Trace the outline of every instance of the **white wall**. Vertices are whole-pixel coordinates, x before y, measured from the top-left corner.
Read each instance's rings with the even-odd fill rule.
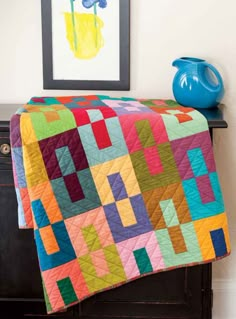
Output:
[[[171,65],[174,59],[181,56],[196,56],[204,58],[218,68],[224,80],[226,92],[224,99],[225,106],[225,116],[230,128],[215,130],[214,149],[230,224],[231,240],[233,250],[230,256],[214,264],[213,284],[215,293],[214,312],[214,319],[236,319],[236,308],[235,304],[236,290],[236,197],[235,193],[236,185],[236,149],[234,144],[236,133],[236,44],[236,0],[131,0],[131,90],[127,92],[91,92],[96,93],[109,94],[113,96],[129,96],[147,98],[173,98],[171,87],[173,77],[176,71]],[[43,91],[42,84],[41,22],[40,0],[14,0],[8,1],[0,0],[0,103],[26,103],[31,96],[52,95],[68,95],[89,94],[89,91]]]

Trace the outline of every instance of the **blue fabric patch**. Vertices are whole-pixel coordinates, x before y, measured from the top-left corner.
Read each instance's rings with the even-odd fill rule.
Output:
[[[202,151],[200,148],[196,148],[187,151],[188,157],[191,164],[191,167],[193,171],[195,177],[202,176],[206,174],[208,174],[208,170],[206,164]]]
[[[108,176],[108,180],[112,190],[113,195],[115,199],[115,201],[118,201],[123,199],[128,198],[128,196],[126,190],[125,185],[120,174],[121,173],[115,173]]]
[[[226,253],[227,255],[227,250],[224,233],[222,228],[219,229],[215,230],[214,230],[210,232],[211,237],[215,252],[216,257],[220,257],[225,255]]]
[[[72,245],[65,226],[64,222],[59,222],[51,225],[58,245],[60,249],[58,252],[48,255],[46,251],[38,229],[35,230],[35,238],[38,254],[40,266],[41,271],[44,271],[59,266],[75,259],[76,259],[76,256]]]
[[[36,200],[31,203],[32,209],[34,213],[35,220],[38,227],[39,228],[41,228],[50,225],[50,222],[47,215],[43,205],[40,199]]]

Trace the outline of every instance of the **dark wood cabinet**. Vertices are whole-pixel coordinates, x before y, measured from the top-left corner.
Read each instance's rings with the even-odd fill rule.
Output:
[[[11,156],[8,149],[9,141],[9,122],[3,120],[0,124],[0,309],[1,319],[13,318],[13,313],[17,313],[16,319],[25,318],[43,318],[41,316],[57,318],[77,318],[86,319],[97,318],[102,319],[113,318],[139,318],[172,319],[176,318],[189,319],[211,319],[212,298],[211,279],[211,264],[182,268],[145,277],[108,291],[100,293],[62,312],[47,316],[44,302],[42,286],[32,229],[22,230],[18,229],[16,196],[13,182]],[[226,123],[218,115],[209,120],[209,127],[227,127]]]

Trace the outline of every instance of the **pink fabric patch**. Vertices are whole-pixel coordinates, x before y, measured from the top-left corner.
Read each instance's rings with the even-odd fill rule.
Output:
[[[155,141],[157,145],[161,143],[169,142],[164,123],[160,115],[156,113],[155,114],[151,113],[146,113],[144,114],[133,114],[132,117],[124,116],[119,118],[120,124],[121,122],[122,129],[126,142],[128,148],[130,153],[134,153],[135,152],[143,149],[142,145],[138,136],[135,124],[137,121],[144,120],[148,120],[150,124],[152,131],[153,136]]]
[[[148,254],[154,272],[158,270],[163,269],[165,266],[156,236],[154,231],[148,233],[140,235],[135,237],[116,244],[122,263],[124,267],[127,278],[130,279],[134,278],[140,275],[140,271],[139,270],[134,256],[133,251],[138,249],[145,248]]]
[[[50,303],[54,312],[64,307],[65,305],[58,287],[57,282],[58,281],[69,277],[72,283],[73,287],[78,299],[82,299],[86,296],[90,294],[86,283],[82,274],[79,264],[77,260],[72,261],[65,264],[42,272],[43,281],[48,295]]]
[[[151,175],[155,175],[163,172],[163,168],[159,154],[157,148],[157,146],[152,146],[154,147],[149,147],[144,149],[144,154],[145,158],[149,171]]]
[[[93,225],[96,230],[98,234],[100,242],[103,248],[109,245],[114,244],[114,241],[108,224],[106,218],[103,208],[99,207],[99,208],[95,209],[74,217],[69,218],[64,221],[73,247],[77,257],[80,257],[86,254],[91,254],[84,239],[82,232],[82,228]]]
[[[153,103],[158,106],[167,106],[166,102],[162,100],[152,100]]]
[[[200,148],[202,152],[207,168],[209,173],[217,171],[216,170],[214,156],[209,132],[205,131],[194,135],[172,141],[171,142],[171,146],[178,169],[179,173],[180,173],[181,179],[186,180],[186,179],[195,178],[191,166],[188,156],[188,149]]]
[[[100,250],[95,251],[90,253],[91,258],[96,271],[97,276],[100,277],[104,276],[105,275],[110,273],[108,266],[103,250],[100,249]]]

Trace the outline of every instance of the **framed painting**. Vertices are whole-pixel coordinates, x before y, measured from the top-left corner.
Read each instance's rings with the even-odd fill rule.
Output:
[[[43,89],[80,90],[130,90],[130,0],[41,0],[42,18],[43,71]]]

